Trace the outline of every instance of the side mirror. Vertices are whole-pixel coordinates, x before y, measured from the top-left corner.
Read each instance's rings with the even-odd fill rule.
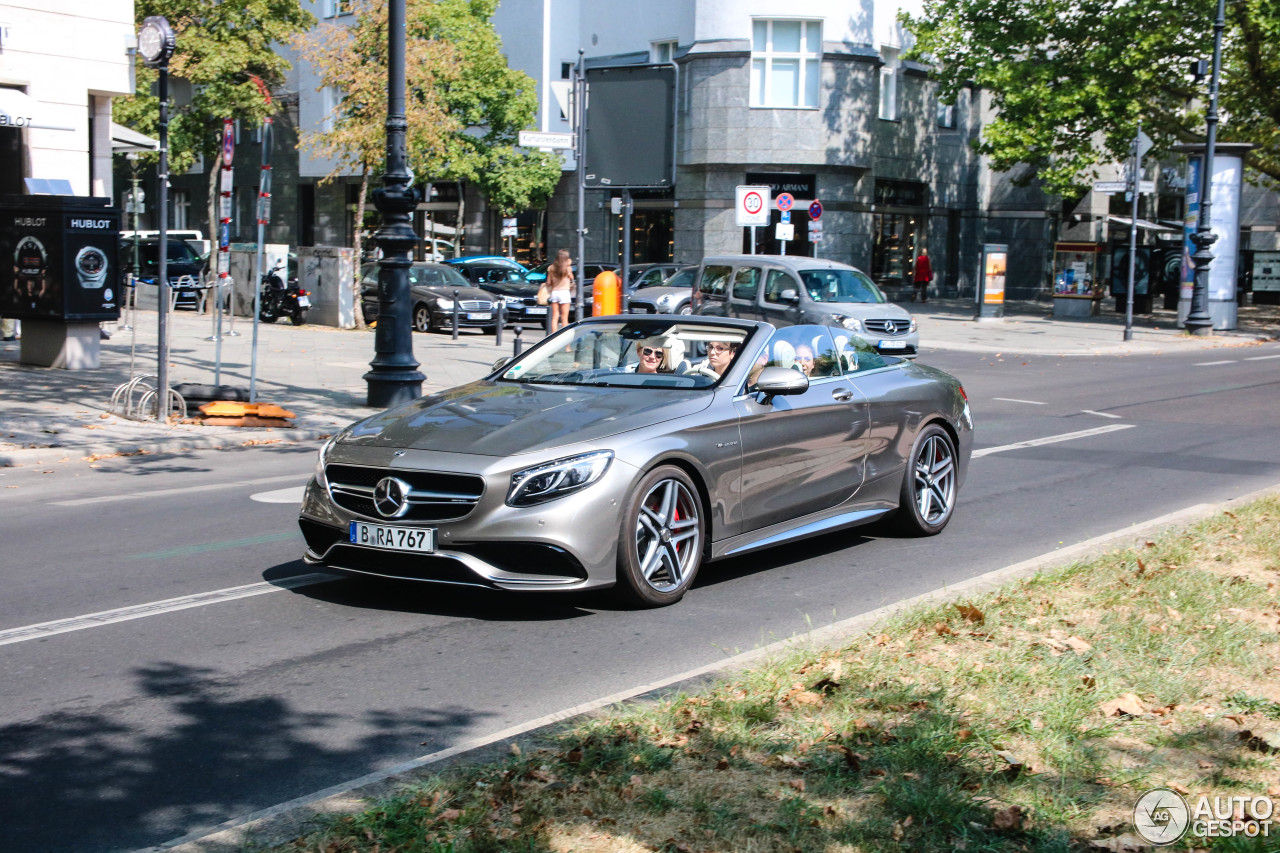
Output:
[[[762,393],[766,399],[776,396],[784,396],[801,394],[808,390],[809,380],[807,376],[798,370],[773,366],[764,368],[749,391]]]
[[[796,290],[791,288],[782,290],[779,297],[783,303],[795,305],[799,303],[799,296]]]
[[[495,372],[500,371],[508,365],[515,359],[511,356],[505,356],[497,359],[492,365],[491,371]]]

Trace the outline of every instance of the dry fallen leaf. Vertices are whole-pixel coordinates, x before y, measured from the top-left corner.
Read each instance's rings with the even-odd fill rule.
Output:
[[[1091,650],[1092,648],[1091,644],[1076,636],[1070,636],[1063,641],[1066,645],[1074,651],[1082,654]]]
[[[985,618],[983,612],[973,605],[965,604],[956,604],[955,607],[966,621],[975,624],[984,624]]]
[[[1132,693],[1125,693],[1115,699],[1100,704],[1100,708],[1104,716],[1141,716],[1146,710],[1139,697]]]
[[[1090,846],[1099,849],[1107,850],[1116,853],[1143,853],[1154,849],[1154,845],[1133,834],[1128,833],[1116,837],[1091,841]]]
[[[1023,830],[1025,814],[1021,806],[1012,805],[1007,808],[995,811],[992,816],[991,828],[997,831],[1006,832],[1015,832]]]

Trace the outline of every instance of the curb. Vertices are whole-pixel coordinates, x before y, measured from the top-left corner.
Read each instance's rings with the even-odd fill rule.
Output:
[[[330,427],[260,428],[247,428],[239,433],[212,435],[182,435],[115,440],[117,441],[17,449],[10,451],[0,451],[0,468],[21,467],[65,461],[82,461],[89,456],[161,455],[203,450],[245,446],[247,442],[268,435],[279,440],[280,444],[295,444],[318,440],[323,436],[332,435],[343,427],[341,423]]]
[[[1208,518],[1229,508],[1280,493],[1280,483],[1217,504],[1198,504],[947,586],[890,604],[790,639],[780,641],[672,676],[519,724],[485,736],[470,739],[448,749],[426,755],[224,823],[210,831],[198,832],[133,853],[239,853],[250,843],[261,845],[285,843],[312,829],[318,816],[351,814],[367,808],[372,800],[393,795],[399,787],[413,783],[419,772],[465,759],[477,760],[501,755],[507,745],[620,702],[658,698],[673,691],[695,687],[709,677],[742,669],[758,661],[806,647],[820,647],[870,632],[876,625],[914,605],[941,604],[994,590],[1016,580],[1031,577],[1042,571],[1138,544],[1164,531]]]

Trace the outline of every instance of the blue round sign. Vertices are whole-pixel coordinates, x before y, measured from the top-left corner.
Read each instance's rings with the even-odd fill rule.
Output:
[[[823,207],[819,201],[815,200],[809,205],[809,215],[811,220],[818,220],[821,218],[823,211]]]
[[[792,195],[784,192],[778,195],[776,199],[777,208],[781,211],[788,211],[794,206],[794,199]]]

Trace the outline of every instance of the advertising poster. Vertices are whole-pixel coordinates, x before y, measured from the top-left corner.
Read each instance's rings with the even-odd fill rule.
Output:
[[[119,215],[117,211],[62,213],[63,232],[64,310],[66,320],[82,321],[118,319],[120,300],[119,295],[121,278],[118,260]]]
[[[1218,237],[1210,248],[1213,257],[1209,270],[1208,297],[1210,301],[1233,302],[1236,297],[1236,275],[1239,245],[1239,211],[1243,177],[1243,157],[1217,153],[1214,158],[1210,194],[1210,230]],[[1190,236],[1197,231],[1199,211],[1199,193],[1203,161],[1201,157],[1192,157],[1189,162],[1183,264],[1180,294],[1182,299],[1191,300],[1194,281],[1194,263],[1192,256],[1197,249]]]
[[[0,237],[0,316],[16,319],[55,319],[62,317],[62,282],[59,273],[61,241],[56,215],[41,211],[29,213],[6,212]]]
[[[1253,254],[1252,283],[1253,292],[1280,293],[1280,252],[1274,251],[1258,251]]]
[[[989,305],[1003,305],[1006,280],[1007,258],[1007,248],[1002,245],[989,245],[984,248],[984,274],[983,303]]]

